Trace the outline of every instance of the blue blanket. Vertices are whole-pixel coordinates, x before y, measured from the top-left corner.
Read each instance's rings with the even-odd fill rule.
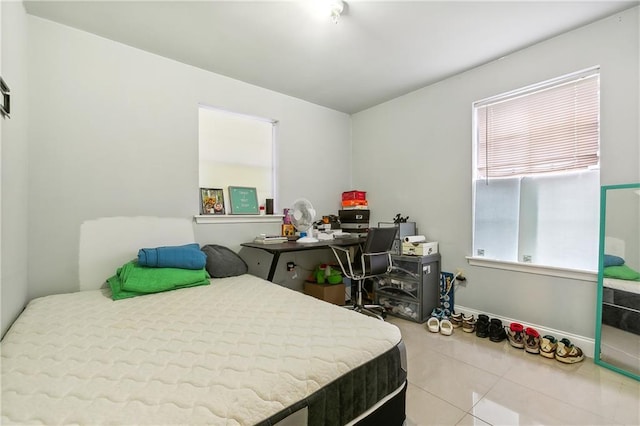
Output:
[[[201,269],[206,265],[206,255],[200,249],[197,243],[180,246],[171,246],[152,248],[144,248],[139,250],[138,255],[138,263],[140,266],[164,268]]]

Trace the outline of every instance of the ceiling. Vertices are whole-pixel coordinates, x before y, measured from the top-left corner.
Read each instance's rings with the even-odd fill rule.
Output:
[[[336,25],[326,16],[318,17],[312,13],[314,0],[282,1],[83,1],[26,0],[25,5],[28,13],[86,31],[169,58],[223,75],[347,113],[354,113],[504,56],[523,48],[639,4],[639,1],[581,0],[557,1],[346,1],[344,12]]]

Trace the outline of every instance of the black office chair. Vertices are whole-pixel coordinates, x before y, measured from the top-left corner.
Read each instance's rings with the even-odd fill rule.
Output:
[[[383,319],[384,307],[373,304],[363,304],[363,288],[364,280],[381,275],[385,274],[391,271],[392,266],[391,249],[398,230],[394,227],[384,227],[382,228],[369,228],[368,235],[363,247],[361,247],[359,257],[356,253],[353,260],[351,258],[349,248],[334,246],[330,246],[339,264],[344,275],[351,279],[352,285],[356,284],[356,294],[352,306],[347,307],[362,313]],[[342,260],[346,257],[346,261]]]

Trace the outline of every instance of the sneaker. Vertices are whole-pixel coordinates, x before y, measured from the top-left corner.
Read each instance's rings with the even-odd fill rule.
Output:
[[[540,354],[540,336],[538,332],[533,328],[527,327],[525,330],[525,351],[529,353],[536,354]]]
[[[479,337],[484,338],[488,337],[489,333],[488,328],[489,330],[489,317],[485,314],[479,314],[478,317],[476,324],[476,336]]]
[[[506,331],[509,342],[513,347],[520,349],[524,348],[524,329],[522,324],[516,323],[511,323],[508,330]]]
[[[463,315],[463,331],[468,333],[472,333],[475,331],[476,325],[476,319],[472,316],[474,315]]]
[[[492,342],[501,342],[507,338],[507,335],[502,324],[501,320],[494,318],[490,320],[488,329],[489,337]]]
[[[562,338],[558,343],[557,348],[555,354],[555,359],[563,363],[571,364],[576,363],[581,361],[585,358],[581,349],[573,345],[567,338]]]
[[[455,314],[451,314],[450,318],[449,318],[451,323],[454,328],[458,328],[462,326],[463,324],[463,315],[460,313],[453,313]]]
[[[554,336],[550,335],[544,335],[540,341],[540,355],[547,358],[554,359],[556,351],[558,344],[557,340]]]

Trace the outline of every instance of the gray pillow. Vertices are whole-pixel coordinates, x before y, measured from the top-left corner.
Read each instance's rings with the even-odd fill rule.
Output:
[[[247,273],[248,269],[247,265],[240,256],[225,246],[213,245],[204,245],[201,249],[205,254],[207,258],[205,268],[212,278],[221,278],[241,275]]]

